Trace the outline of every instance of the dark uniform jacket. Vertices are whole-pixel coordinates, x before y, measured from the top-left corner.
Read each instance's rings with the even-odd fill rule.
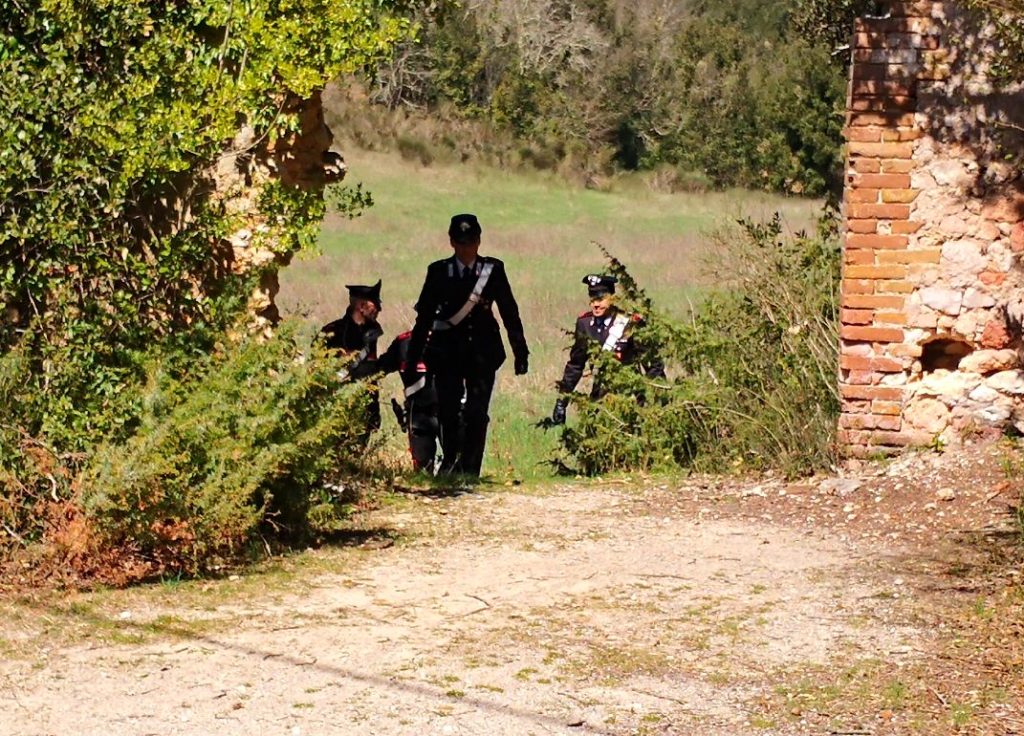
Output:
[[[377,360],[377,370],[385,374],[397,372],[402,376],[404,381],[406,376],[413,372],[407,370],[408,362],[408,351],[413,331],[408,331],[398,335],[391,343],[387,349]],[[427,367],[422,361],[417,364],[415,373],[419,374],[426,373]]]
[[[376,372],[377,350],[377,342],[384,332],[376,322],[370,322],[360,325],[353,321],[350,308],[343,317],[322,327],[326,347],[352,355],[357,360],[350,368],[350,376],[355,379],[364,378]],[[366,350],[364,358],[358,357]]]
[[[491,306],[496,305],[506,330],[511,348],[517,360],[525,360],[529,353],[518,308],[502,262],[494,258],[478,256],[471,277],[460,277],[459,266],[454,256],[430,264],[417,305],[417,319],[413,330],[408,353],[409,363],[414,364],[424,359],[433,371],[441,373],[471,370],[494,371],[504,362],[506,355],[497,321]],[[458,325],[445,329],[435,323],[446,321],[463,307],[473,290],[482,267],[488,263],[493,264],[493,269],[481,296],[481,300]],[[423,354],[429,334],[429,352]]]
[[[582,377],[591,347],[595,342],[603,346],[607,339],[609,330],[617,316],[622,312],[613,308],[608,310],[602,318],[595,317],[591,311],[581,314],[576,321],[574,339],[562,378],[557,385],[561,392],[570,393],[574,390]],[[630,333],[633,325],[640,321],[639,315],[633,315],[620,338],[611,349],[617,360],[626,364],[631,364],[637,361],[638,349]],[[665,376],[663,365],[659,359],[648,365],[637,366],[644,375],[654,378],[661,378]],[[599,384],[596,380],[591,394],[596,398],[601,392]]]

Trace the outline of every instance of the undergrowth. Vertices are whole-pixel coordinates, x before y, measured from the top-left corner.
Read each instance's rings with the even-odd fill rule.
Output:
[[[0,515],[6,529],[17,534],[18,545],[8,544],[9,561],[28,562],[44,576],[121,583],[158,576],[199,574],[251,558],[282,542],[306,543],[319,531],[327,531],[345,516],[347,498],[339,498],[328,481],[360,475],[366,485],[374,480],[361,433],[366,390],[359,384],[338,385],[339,362],[287,322],[268,340],[247,333],[219,342],[209,356],[198,358],[186,374],[170,370],[163,359],[149,364],[146,381],[125,390],[138,408],[134,431],[120,438],[101,441],[81,456],[65,457],[24,436],[12,449],[8,433],[1,447],[6,454],[19,453],[32,467],[0,476],[4,492]],[[20,478],[50,478],[53,487],[26,486]],[[0,389],[10,386],[11,372],[0,369]]]
[[[638,316],[633,335],[641,364],[660,357],[667,363],[669,379],[650,379],[630,365],[624,365],[595,344],[590,358],[608,393],[599,399],[574,395],[577,417],[561,434],[561,455],[555,462],[575,472],[591,475],[612,471],[692,469],[715,472],[741,468],[776,469],[791,475],[829,466],[834,460],[833,436],[839,403],[837,394],[839,245],[832,216],[823,217],[817,233],[785,236],[779,216],[766,223],[740,221],[736,228],[718,234],[721,255],[712,254],[708,267],[718,288],[707,297],[687,323],[675,321],[658,310],[630,275],[626,266],[606,252],[609,273],[619,278],[619,307]]]

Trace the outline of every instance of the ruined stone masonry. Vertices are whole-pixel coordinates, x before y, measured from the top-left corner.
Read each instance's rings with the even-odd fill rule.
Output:
[[[1007,152],[1020,151],[1024,101],[1021,88],[999,89],[991,80],[991,31],[955,2],[892,2],[885,17],[862,18],[856,22],[845,134],[848,144],[844,206],[845,233],[842,289],[839,445],[848,456],[861,457],[939,441],[954,443],[978,434],[995,434],[1013,427],[1024,432],[1024,375],[1021,358],[1021,322],[1024,291],[1024,185],[1019,172],[1007,163]]]
[[[226,244],[228,267],[236,274],[271,265],[249,299],[249,309],[253,316],[255,328],[266,328],[278,320],[274,298],[278,290],[277,268],[287,264],[293,254],[280,251],[275,225],[259,206],[261,193],[268,182],[277,179],[286,184],[309,189],[322,189],[326,184],[342,179],[346,171],[342,158],[330,149],[333,137],[324,120],[321,98],[319,92],[308,99],[290,98],[282,108],[283,112],[297,114],[299,123],[297,131],[272,143],[245,125],[208,174],[213,190],[213,197],[221,202],[227,213],[235,218],[237,223]]]

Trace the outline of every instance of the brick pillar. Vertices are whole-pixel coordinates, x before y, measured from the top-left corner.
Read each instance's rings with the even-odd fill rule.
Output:
[[[841,295],[841,329],[840,388],[842,401],[838,440],[842,450],[849,456],[863,456],[931,440],[905,428],[902,416],[906,379],[914,359],[921,355],[921,347],[905,341],[908,296],[914,291],[914,273],[940,261],[940,247],[918,247],[910,240],[923,224],[912,217],[912,204],[920,193],[912,185],[915,146],[922,133],[917,116],[919,82],[934,68],[929,54],[939,47],[938,29],[932,17],[943,3],[911,2],[892,4],[888,17],[856,20],[847,106],[846,138],[848,142],[844,194],[844,256]]]

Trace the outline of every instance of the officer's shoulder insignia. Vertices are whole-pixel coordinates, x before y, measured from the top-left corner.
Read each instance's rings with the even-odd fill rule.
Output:
[[[578,319],[583,319],[592,317],[592,312],[590,311],[585,311],[578,316]]]

